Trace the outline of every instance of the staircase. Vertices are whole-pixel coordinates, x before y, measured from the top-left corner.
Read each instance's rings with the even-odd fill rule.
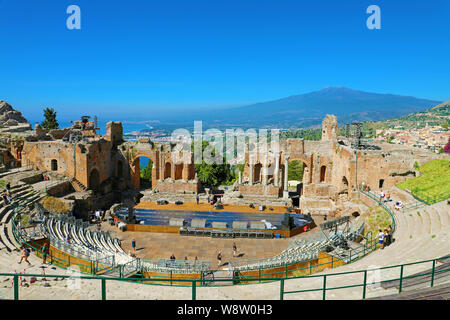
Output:
[[[72,178],[71,181],[71,183],[73,187],[75,190],[76,191],[86,191],[87,189],[80,181],[75,178]]]

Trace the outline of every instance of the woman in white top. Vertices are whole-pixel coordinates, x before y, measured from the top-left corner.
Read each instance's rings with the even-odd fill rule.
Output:
[[[378,239],[379,244],[380,244],[382,250],[384,247],[384,234],[380,228],[379,230]]]

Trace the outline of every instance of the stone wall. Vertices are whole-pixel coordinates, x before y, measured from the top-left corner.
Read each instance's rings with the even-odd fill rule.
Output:
[[[179,180],[175,180],[177,181],[159,181],[156,187],[158,191],[158,192],[171,193],[178,193],[195,194],[199,192],[200,185],[199,183],[191,182],[193,181],[186,182]]]

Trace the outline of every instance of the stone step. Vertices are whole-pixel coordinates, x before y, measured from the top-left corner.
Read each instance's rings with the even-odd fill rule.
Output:
[[[432,209],[439,215],[439,218],[444,229],[448,229],[450,228],[450,224],[449,209],[447,208],[441,208],[441,206],[437,206]]]
[[[423,223],[423,230],[421,230],[425,233],[431,233],[431,219],[427,210],[425,209],[427,208],[420,208],[419,211],[421,215]]]
[[[444,227],[441,222],[439,213],[433,208],[431,207],[427,208],[426,209],[430,217],[431,226],[430,231],[431,234],[434,234],[440,231]]]
[[[9,249],[6,250],[11,251],[17,251],[17,250],[14,244],[10,241],[8,236],[7,233],[7,227],[8,226],[4,225],[0,227],[0,237],[5,246]]]
[[[412,233],[413,238],[415,238],[422,234],[423,232],[423,224],[421,215],[419,210],[419,214],[417,214],[417,211],[413,211],[415,212],[408,213],[406,217],[408,219],[412,221],[412,226],[413,226],[412,230],[410,230]]]
[[[6,232],[10,242],[15,248],[19,250],[21,246],[20,243],[17,242],[16,238],[15,238],[13,233],[12,222],[10,221],[6,226]]]

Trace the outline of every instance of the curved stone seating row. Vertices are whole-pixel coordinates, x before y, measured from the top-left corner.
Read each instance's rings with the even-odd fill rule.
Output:
[[[44,233],[49,237],[52,244],[56,247],[65,252],[80,258],[96,261],[102,260],[102,264],[106,264],[111,263],[110,267],[116,267],[121,268],[122,272],[129,273],[136,271],[137,266],[144,271],[170,273],[170,272],[183,273],[192,273],[197,269],[188,267],[184,269],[176,266],[170,267],[164,267],[153,261],[145,261],[131,257],[123,251],[117,238],[112,238],[101,232],[93,231],[62,221],[57,218],[44,218]],[[67,234],[71,235],[72,241],[70,244],[66,243]],[[183,265],[180,261],[179,265]]]
[[[390,245],[381,250],[377,250],[366,256],[352,263],[341,266],[336,269],[322,271],[316,275],[362,270],[385,267],[439,258],[450,254],[450,207],[447,203],[447,200],[439,203],[411,210],[404,212],[392,210],[396,221],[396,230],[393,236],[395,241]],[[431,263],[408,265],[404,270],[404,276],[426,271],[430,269]],[[332,277],[328,286],[345,286],[352,282],[355,275],[350,274],[338,277]],[[361,299],[361,294],[352,289],[338,291],[341,292],[335,296],[336,298],[355,299]],[[382,280],[397,279],[399,276],[399,268],[386,269],[382,271]],[[380,296],[395,293],[397,288],[381,289],[374,294]],[[291,286],[302,285],[301,279],[294,279],[287,282]],[[445,283],[449,278],[444,277],[435,283]],[[292,295],[291,299],[295,299],[296,295]],[[424,283],[424,286],[429,286],[429,283]],[[319,281],[316,286],[320,286]],[[436,266],[441,265],[437,262]]]
[[[284,266],[312,260],[318,257],[319,252],[323,251],[328,247],[333,245],[335,241],[341,238],[341,236],[346,240],[353,240],[363,232],[364,228],[364,222],[358,220],[357,222],[352,223],[350,229],[345,234],[341,231],[336,235],[325,236],[324,234],[321,234],[314,239],[306,240],[298,240],[293,241],[293,244],[276,256],[256,261],[248,261],[233,263],[233,268],[237,271],[247,271],[280,267]]]
[[[42,199],[45,195],[35,192],[31,186],[27,185],[19,185],[11,187],[12,202],[6,205],[3,200],[0,206],[0,249],[4,249],[9,252],[19,250],[20,244],[16,240],[13,233],[12,223],[11,219],[13,213],[16,208],[24,207],[28,205],[36,202]]]

